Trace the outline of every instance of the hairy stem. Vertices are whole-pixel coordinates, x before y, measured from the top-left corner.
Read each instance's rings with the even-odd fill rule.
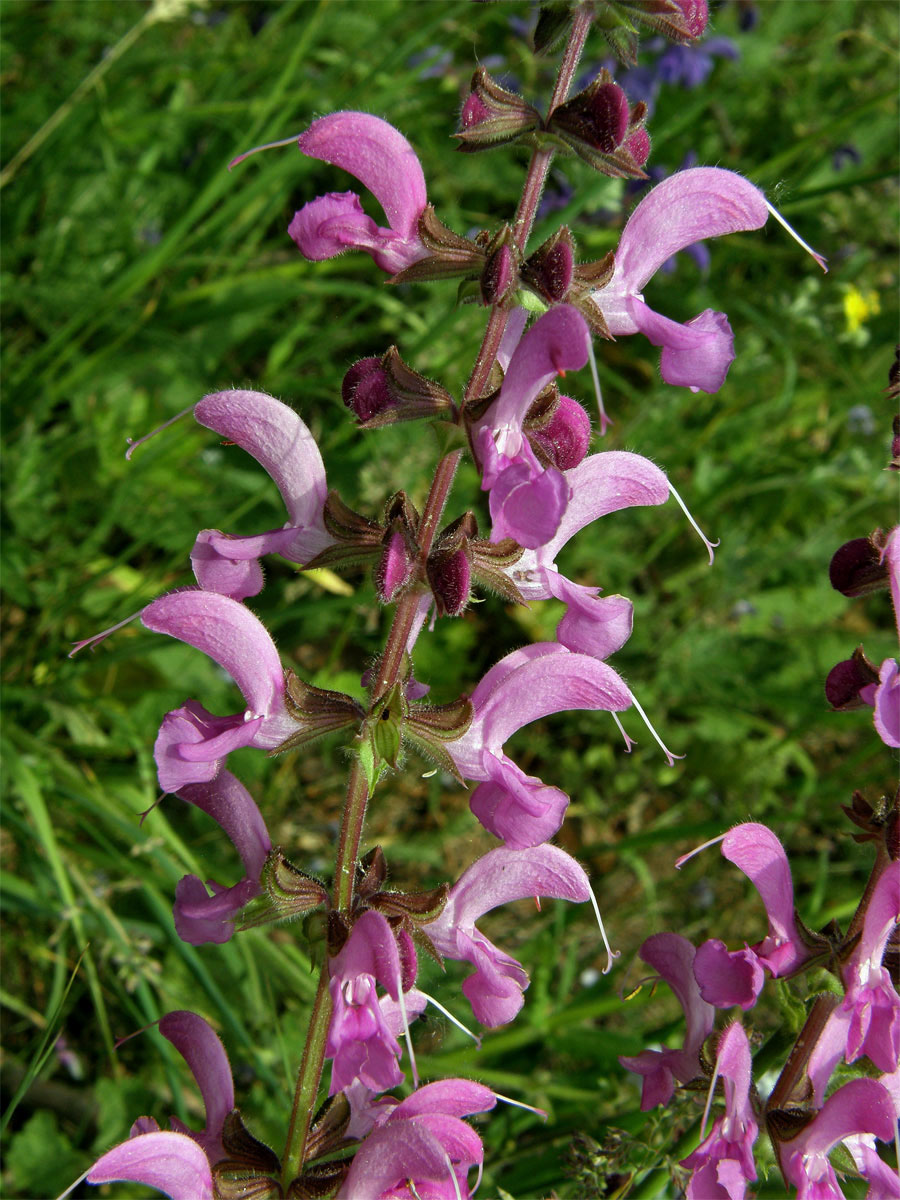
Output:
[[[287,1138],[286,1148],[282,1161],[282,1184],[285,1191],[301,1171],[304,1159],[305,1147],[316,1105],[316,1100],[324,1063],[326,1042],[332,1007],[329,985],[329,975],[326,961],[321,969],[318,987],[309,1023],[304,1051],[297,1079]]]
[[[520,250],[524,250],[533,225],[538,205],[545,183],[553,153],[553,149],[537,149],[533,153],[513,227],[516,242]],[[585,8],[577,8],[549,106],[548,116],[567,98],[585,43],[592,19],[592,13]]]

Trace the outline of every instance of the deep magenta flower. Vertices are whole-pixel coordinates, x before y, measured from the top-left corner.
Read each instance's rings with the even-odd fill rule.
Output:
[[[397,1063],[401,1053],[396,1033],[379,1003],[377,985],[381,985],[399,1006],[402,991],[409,990],[415,977],[415,954],[403,967],[394,933],[384,916],[373,910],[367,910],[356,922],[348,940],[339,953],[330,960],[330,989],[333,1005],[325,1052],[333,1061],[330,1096],[359,1081],[377,1093],[402,1083],[403,1074]]]
[[[586,874],[576,861],[559,848],[546,844],[521,850],[499,848],[489,852],[467,869],[450,891],[447,903],[439,917],[422,928],[443,957],[470,962],[477,970],[463,982],[462,990],[470,1002],[475,1016],[485,1026],[494,1027],[511,1021],[523,1005],[523,992],[529,983],[528,975],[519,963],[490,942],[475,926],[479,918],[498,905],[525,898],[546,896],[580,902],[589,899],[591,892]]]
[[[747,1036],[740,1023],[732,1023],[719,1038],[715,1073],[724,1079],[725,1114],[716,1120],[711,1131],[692,1154],[680,1163],[692,1171],[686,1193],[687,1200],[744,1200],[747,1183],[757,1178],[752,1151],[759,1130],[750,1099],[751,1073],[751,1055]]]
[[[627,221],[615,255],[615,270],[610,283],[592,296],[614,337],[642,332],[654,345],[662,347],[661,372],[666,383],[714,393],[722,386],[734,356],[732,331],[725,314],[708,309],[683,325],[653,311],[644,301],[641,289],[673,254],[698,241],[738,231],[762,228],[771,212],[782,220],[767,203],[761,191],[739,175],[719,168],[703,167],[681,171],[661,182],[642,199]],[[825,261],[811,251],[823,268]]]
[[[698,948],[693,969],[704,999],[720,1008],[738,1004],[747,1009],[754,1005],[763,984],[762,966],[776,978],[793,973],[811,954],[800,933],[795,916],[792,880],[789,863],[781,842],[766,826],[756,823],[746,823],[733,828],[722,840],[722,854],[745,874],[756,887],[765,906],[768,919],[768,935],[761,943],[731,953],[719,939],[711,939]]]
[[[244,878],[229,888],[208,879],[205,884],[195,875],[183,876],[176,888],[176,900],[173,912],[176,931],[183,941],[196,945],[212,942],[225,943],[234,933],[233,917],[251,900],[261,894],[259,878],[272,844],[262,816],[251,795],[239,780],[224,768],[211,782],[185,785],[177,791],[180,798],[204,811],[220,825],[237,849],[245,870]]]
[[[868,1134],[884,1142],[893,1141],[896,1133],[896,1112],[889,1092],[881,1083],[873,1079],[863,1078],[850,1081],[831,1095],[813,1121],[781,1148],[782,1170],[788,1182],[797,1188],[797,1200],[843,1200],[844,1196],[828,1156],[834,1147],[846,1139]],[[869,1169],[870,1183],[869,1200],[882,1200],[891,1193],[880,1190],[877,1178],[879,1172],[870,1164]]]
[[[348,1175],[338,1195],[338,1200],[407,1200],[411,1195],[426,1200],[469,1200],[472,1194],[468,1180],[469,1171],[483,1162],[483,1148],[479,1136],[460,1118],[474,1113],[488,1111],[496,1105],[496,1097],[489,1088],[469,1080],[447,1079],[422,1086],[394,1107],[387,1119],[368,1136],[355,1155]]]
[[[900,1064],[900,997],[888,971],[882,963],[887,942],[900,918],[900,861],[891,861],[883,870],[873,890],[866,910],[860,939],[842,971],[846,991],[842,1001],[831,1015],[810,1057],[808,1072],[813,1088],[815,1103],[821,1104],[834,1067],[842,1057],[850,1064],[865,1054],[879,1070],[888,1074],[895,1072]]]
[[[284,701],[285,679],[278,653],[268,632],[256,616],[241,603],[214,592],[191,590],[166,594],[151,603],[141,612],[141,620],[148,629],[174,637],[206,653],[234,679],[244,696],[247,706],[243,712],[227,717],[214,716],[193,699],[165,716],[154,749],[160,785],[166,792],[179,792],[188,784],[212,782],[219,773],[229,753],[239,747],[251,746],[268,750],[276,748],[302,725],[288,713]]]
[[[192,1012],[181,1010],[166,1015],[159,1023],[160,1032],[171,1042],[188,1063],[201,1093],[206,1111],[206,1124],[201,1132],[192,1131],[176,1118],[169,1119],[174,1132],[162,1132],[154,1118],[141,1117],[133,1124],[130,1138],[103,1155],[87,1173],[87,1182],[94,1184],[122,1181],[141,1183],[164,1192],[174,1200],[212,1200],[213,1188],[211,1169],[224,1155],[221,1138],[225,1118],[235,1105],[231,1072],[226,1053],[218,1037],[205,1020]]]
[[[713,1029],[716,1009],[702,999],[693,971],[695,948],[685,937],[671,932],[661,932],[645,940],[640,950],[640,958],[654,969],[670,986],[685,1012],[686,1032],[683,1045],[680,1049],[646,1050],[635,1056],[620,1056],[619,1061],[624,1068],[643,1076],[641,1110],[646,1111],[671,1100],[676,1082],[687,1083],[700,1073],[699,1049]]]
[[[387,217],[389,228],[380,227],[364,212],[357,193],[328,193],[309,202],[293,217],[288,232],[306,258],[316,261],[331,258],[348,249],[361,249],[370,254],[379,267],[393,275],[429,254],[418,237],[418,221],[426,206],[426,187],[421,165],[409,142],[389,123],[367,113],[350,111],[333,113],[314,121],[297,141],[303,154],[336,166],[355,176],[378,200]]]
[[[506,656],[485,674],[470,698],[475,716],[464,735],[445,746],[464,779],[479,782],[469,804],[477,819],[512,850],[535,846],[553,836],[562,823],[568,799],[565,793],[526,774],[503,752],[503,745],[519,728],[550,714],[574,709],[621,711],[631,706],[632,698],[627,686],[612,669],[591,656],[572,652],[556,642],[534,643]]]
[[[558,305],[543,315],[519,340],[509,359],[500,393],[485,415],[471,426],[470,436],[482,473],[482,490],[488,490],[494,541],[510,536],[522,545],[534,549],[546,543],[557,531],[571,494],[563,472],[554,467],[542,467],[522,427],[527,413],[543,388],[561,373],[583,367],[588,360],[590,336],[586,322],[574,306]],[[523,318],[517,313],[510,323],[514,332],[520,332]]]
[[[264,585],[259,557],[274,552],[289,560],[303,565],[334,541],[324,528],[322,512],[327,493],[325,468],[315,440],[304,422],[290,407],[268,395],[252,391],[232,390],[207,395],[192,409],[195,420],[251,453],[273,479],[283,498],[289,519],[282,527],[249,537],[235,537],[216,530],[204,530],[198,535],[190,557],[200,587],[241,600],[258,593]]]

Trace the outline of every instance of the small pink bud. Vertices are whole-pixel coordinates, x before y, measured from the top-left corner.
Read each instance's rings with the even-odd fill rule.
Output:
[[[691,38],[698,38],[705,32],[709,18],[707,0],[673,0],[680,11],[682,22]]]
[[[375,569],[375,587],[379,601],[386,604],[391,602],[403,586],[409,581],[413,570],[414,560],[402,531],[397,528],[387,535],[381,559]]]
[[[541,451],[553,466],[562,471],[578,466],[587,454],[591,433],[590,419],[578,401],[560,394],[557,407],[549,422],[541,428],[533,431],[525,430],[536,451]]]

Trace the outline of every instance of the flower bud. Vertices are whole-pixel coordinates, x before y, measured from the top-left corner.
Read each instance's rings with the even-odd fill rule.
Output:
[[[345,404],[361,424],[365,424],[396,406],[396,401],[391,393],[386,373],[382,365],[382,357],[367,357],[356,362],[345,374],[342,384],[342,397]]]
[[[509,226],[504,226],[494,238],[488,249],[488,256],[480,277],[480,289],[482,301],[486,306],[501,304],[516,292],[519,277],[518,264],[518,254]]]
[[[461,548],[455,551],[435,551],[429,556],[426,567],[429,584],[433,593],[439,615],[459,616],[467,606],[470,594],[471,566],[467,548]]]
[[[585,411],[577,401],[565,395],[560,395],[555,409],[547,422],[533,430],[528,428],[527,417],[524,429],[537,456],[543,463],[564,471],[577,466],[587,454],[591,433],[590,419]]]
[[[888,569],[884,557],[884,535],[880,529],[867,538],[855,538],[843,545],[834,553],[829,566],[829,577],[833,588],[848,597],[857,597],[887,587],[889,583]]]
[[[455,410],[449,393],[437,384],[409,368],[403,361],[396,347],[392,346],[379,358],[371,357],[360,360],[345,374],[341,392],[345,403],[354,413],[362,427],[372,428],[407,420],[433,417],[452,416]]]
[[[604,69],[587,88],[553,111],[546,124],[546,129],[596,169],[613,177],[647,177],[625,143],[636,135],[646,113],[645,105],[636,105],[633,114],[623,90]],[[641,152],[645,147],[649,153],[649,140],[637,139],[632,144]]]
[[[551,304],[565,302],[573,280],[574,266],[574,242],[568,226],[563,226],[528,258],[521,271],[522,282],[543,299]]]
[[[708,7],[707,0],[672,0],[678,11],[678,16],[685,31],[684,40],[694,40],[698,38],[705,32],[708,22]],[[672,33],[666,35],[675,40],[683,40]]]
[[[465,152],[474,152],[517,141],[540,127],[541,119],[537,111],[519,96],[496,83],[482,66],[473,75],[470,92],[462,107],[460,121],[461,129],[455,136],[460,143],[458,149]]]
[[[863,707],[868,702],[860,695],[864,689],[879,684],[879,673],[867,658],[859,646],[850,659],[839,663],[828,673],[825,685],[826,698],[835,711],[845,711]]]

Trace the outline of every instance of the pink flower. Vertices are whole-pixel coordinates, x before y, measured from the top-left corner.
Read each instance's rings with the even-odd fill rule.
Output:
[[[198,535],[190,557],[200,587],[240,600],[256,594],[264,587],[259,557],[274,552],[293,562],[305,564],[334,541],[324,527],[322,512],[328,491],[323,461],[311,432],[293,409],[266,394],[252,391],[232,390],[207,395],[192,409],[195,419],[251,454],[271,476],[283,498],[289,518],[284,526],[255,536],[236,537],[214,530],[204,530]]]
[[[667,259],[694,242],[738,231],[762,228],[772,211],[761,191],[739,175],[721,168],[703,167],[681,171],[662,181],[641,200],[627,221],[615,255],[615,270],[610,283],[592,296],[614,337],[642,332],[654,345],[662,347],[661,372],[666,383],[714,393],[722,386],[734,356],[732,331],[725,314],[707,309],[683,325],[653,311],[643,300],[642,289]],[[825,261],[811,251],[823,268]]]
[[[554,467],[543,468],[522,428],[527,412],[544,387],[561,373],[583,367],[588,359],[590,335],[584,319],[573,306],[559,305],[543,315],[521,338],[505,364],[514,335],[522,330],[522,318],[517,314],[510,320],[511,334],[505,341],[499,361],[507,367],[500,392],[484,416],[470,428],[470,437],[482,471],[482,488],[490,492],[489,506],[493,523],[492,540],[512,537],[522,545],[533,549],[544,544],[555,534],[571,495],[562,471]]]
[[[402,1083],[403,1074],[397,1063],[401,1052],[397,1037],[379,1003],[376,988],[379,983],[398,1004],[401,990],[409,990],[415,977],[415,951],[402,971],[400,955],[393,931],[383,915],[368,909],[356,922],[348,940],[340,952],[330,960],[330,989],[333,1005],[325,1052],[333,1061],[330,1096],[358,1081],[378,1093]]]
[[[87,1182],[94,1184],[122,1181],[141,1183],[158,1189],[175,1200],[212,1200],[213,1188],[211,1169],[224,1155],[221,1138],[224,1120],[234,1107],[233,1083],[226,1053],[218,1037],[205,1020],[192,1012],[181,1010],[166,1015],[159,1023],[160,1032],[171,1042],[188,1063],[202,1095],[206,1111],[206,1125],[201,1132],[194,1132],[174,1117],[169,1120],[174,1132],[161,1132],[155,1119],[143,1117],[134,1122],[129,1140],[115,1147],[99,1159],[87,1173]]]
[[[240,855],[245,871],[245,877],[229,888],[210,880],[205,883],[195,875],[183,876],[176,888],[176,900],[173,913],[176,931],[183,941],[196,945],[212,942],[225,943],[234,933],[233,917],[251,900],[261,894],[259,877],[271,847],[271,840],[259,809],[243,784],[224,768],[211,782],[186,784],[177,791],[180,798],[201,809],[214,819],[228,835]]]
[[[843,1200],[844,1196],[828,1156],[832,1149],[847,1138],[869,1135],[886,1142],[893,1141],[896,1129],[896,1113],[888,1090],[876,1080],[864,1078],[850,1081],[831,1095],[813,1121],[798,1134],[780,1147],[782,1169],[787,1181],[797,1188],[797,1200]],[[876,1179],[869,1191],[869,1200],[878,1200],[890,1194],[879,1190],[876,1171],[870,1164],[869,1171]]]
[[[800,934],[795,916],[791,873],[786,854],[778,838],[766,826],[756,823],[746,823],[733,828],[722,840],[722,855],[737,866],[755,885],[766,908],[769,928],[767,937],[755,946],[729,953],[723,942],[713,938],[698,948],[694,965],[694,971],[704,999],[720,1008],[738,1004],[747,1009],[754,1005],[763,983],[762,967],[766,967],[775,978],[793,973],[811,954]]]
[[[213,592],[191,590],[166,594],[145,607],[140,618],[148,629],[174,637],[204,652],[232,676],[243,694],[247,706],[243,712],[227,717],[216,717],[193,699],[164,717],[154,748],[160,786],[167,792],[178,792],[188,784],[209,783],[216,778],[231,750],[246,746],[269,750],[277,747],[302,726],[286,709],[284,701],[285,679],[277,650],[267,630],[253,613],[239,602]]]
[[[490,1089],[469,1080],[445,1079],[419,1088],[395,1107],[385,1121],[368,1136],[356,1153],[348,1175],[338,1195],[338,1200],[407,1200],[412,1194],[423,1200],[468,1200],[472,1194],[467,1179],[472,1166],[482,1166],[483,1152],[480,1137],[461,1118],[472,1113],[488,1111],[496,1105],[496,1097]]]
[[[380,201],[390,228],[379,227],[363,210],[358,195],[352,192],[326,194],[306,204],[294,217],[287,231],[305,257],[315,261],[331,258],[348,249],[363,249],[386,273],[395,274],[429,254],[418,238],[418,221],[426,206],[426,189],[421,165],[407,139],[386,121],[366,113],[349,111],[334,113],[314,121],[297,141],[303,154],[339,167],[356,177]]]
[[[511,1021],[523,1005],[523,992],[529,983],[528,975],[517,961],[497,948],[477,929],[475,924],[482,915],[501,904],[528,897],[549,896],[583,903],[591,894],[587,876],[575,860],[558,848],[546,844],[521,850],[495,849],[482,857],[466,870],[450,891],[447,903],[439,917],[422,928],[439,952],[447,958],[470,962],[477,970],[463,982],[462,990],[471,1003],[475,1017],[484,1025],[494,1027]]]
[[[887,943],[900,917],[900,862],[892,861],[884,868],[869,898],[860,939],[842,971],[845,988],[843,1000],[830,1016],[810,1058],[808,1072],[813,1087],[815,1103],[821,1104],[834,1067],[842,1057],[850,1064],[865,1054],[879,1070],[889,1074],[897,1070],[900,1059],[900,1002],[894,982],[882,962]]]
[[[521,727],[549,714],[574,709],[621,711],[633,702],[628,688],[612,669],[591,656],[573,653],[556,642],[535,643],[508,655],[487,672],[471,696],[475,716],[465,735],[447,744],[447,750],[464,779],[481,782],[471,797],[470,806],[478,820],[512,849],[523,849],[546,841],[560,828],[569,799],[564,792],[526,774],[503,751],[503,744]]]
[[[740,1023],[734,1023],[725,1030],[719,1040],[715,1073],[724,1079],[725,1115],[716,1119],[711,1131],[692,1154],[680,1163],[692,1171],[686,1194],[688,1200],[744,1200],[747,1182],[757,1179],[752,1150],[759,1130],[750,1099],[751,1071],[751,1055],[747,1036]],[[715,1087],[715,1077],[710,1090]]]
[[[670,986],[681,1004],[686,1016],[686,1038],[681,1049],[646,1050],[635,1056],[621,1056],[618,1061],[627,1069],[644,1077],[641,1100],[641,1110],[646,1111],[671,1100],[676,1082],[687,1083],[700,1073],[699,1049],[714,1027],[715,1009],[702,998],[693,971],[695,948],[686,938],[669,931],[651,936],[643,944],[639,953],[642,960],[655,969]]]
[[[557,640],[568,649],[603,660],[623,646],[632,630],[632,608],[630,600],[618,595],[599,597],[599,588],[572,582],[559,572],[555,560],[563,548],[574,535],[600,517],[627,507],[662,504],[669,498],[670,490],[666,475],[647,459],[629,452],[614,451],[588,456],[576,467],[562,473],[571,496],[554,535],[536,550],[527,550],[508,573],[526,601],[554,598],[564,602],[568,608],[556,631]],[[491,537],[496,541],[500,535],[495,529]]]

